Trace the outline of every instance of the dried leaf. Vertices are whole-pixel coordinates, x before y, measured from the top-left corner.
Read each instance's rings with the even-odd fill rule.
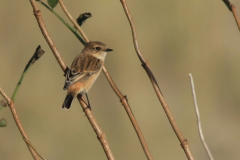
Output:
[[[223,0],[223,1],[230,11],[232,11],[231,4],[229,0]]]
[[[5,107],[7,107],[7,103],[3,98],[0,102],[0,110]]]
[[[34,62],[35,64],[35,61],[39,59],[45,52],[46,51],[42,50],[40,45],[39,45],[36,50],[30,62],[31,66]]]
[[[80,27],[85,21],[87,20],[85,19],[87,19],[93,16],[92,15],[90,12],[85,12],[87,13],[80,14],[80,15],[76,20]]]

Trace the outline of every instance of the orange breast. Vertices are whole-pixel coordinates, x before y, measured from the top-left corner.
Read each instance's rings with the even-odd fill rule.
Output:
[[[102,69],[102,67],[98,72],[92,75],[87,79],[83,80],[81,80],[75,83],[70,86],[69,87],[67,91],[69,95],[70,93],[73,97],[77,96],[78,93],[80,93],[84,94],[88,92],[98,77]]]

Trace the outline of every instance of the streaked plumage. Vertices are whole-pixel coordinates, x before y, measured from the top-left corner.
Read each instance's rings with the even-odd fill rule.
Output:
[[[66,75],[65,85],[64,86],[64,90],[68,89],[67,90],[67,95],[62,107],[62,108],[67,109],[69,109],[71,105],[73,98],[79,94],[83,94],[87,93],[99,75],[102,69],[107,52],[112,51],[112,49],[108,49],[105,44],[95,41],[93,42],[89,42],[82,51],[79,55],[77,55],[72,64]]]

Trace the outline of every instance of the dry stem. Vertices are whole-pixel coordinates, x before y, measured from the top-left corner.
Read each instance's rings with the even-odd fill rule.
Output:
[[[196,95],[195,90],[193,78],[191,74],[189,74],[191,84],[193,97],[195,109],[197,117],[198,129],[200,137],[201,140],[206,151],[208,155],[210,160],[214,160],[214,159],[209,148],[208,147],[207,143],[205,141],[204,136],[202,130],[201,123],[200,114],[198,108]]]
[[[234,17],[240,31],[240,21],[236,11],[236,7],[228,0],[223,0],[223,1],[228,8],[233,14]]]
[[[126,96],[123,96],[121,92],[117,87],[113,81],[111,77],[106,69],[107,68],[103,68],[103,71],[109,82],[112,88],[115,92],[119,98],[127,113],[136,132],[141,143],[141,144],[146,156],[147,156],[148,160],[153,160],[153,158],[151,154],[145,141],[144,137],[138,124],[132,112],[127,100]]]
[[[187,140],[185,139],[184,138],[178,127],[170,110],[162,94],[155,78],[152,72],[151,71],[149,66],[145,59],[144,59],[140,50],[139,47],[137,39],[135,26],[129,10],[127,6],[127,4],[126,0],[120,0],[123,6],[125,12],[130,24],[132,32],[134,46],[136,51],[139,58],[142,63],[143,68],[144,68],[148,75],[155,91],[159,100],[162,105],[165,112],[170,122],[172,127],[178,138],[181,143],[181,145],[183,148],[188,159],[192,160],[194,159],[190,150],[188,144]]]
[[[39,26],[43,35],[44,35],[44,37],[49,45],[51,49],[59,64],[64,72],[65,72],[66,68],[66,66],[58,51],[58,49],[57,49],[55,44],[51,38],[47,30],[41,15],[41,11],[39,10],[35,0],[30,0],[31,6],[32,4],[34,14],[37,20]]]
[[[119,98],[127,113],[137,134],[141,144],[146,156],[147,156],[148,160],[153,160],[153,159],[146,143],[142,133],[135,118],[127,101],[126,97],[122,95],[122,94],[113,81],[104,65],[103,67],[103,71],[110,84],[112,88],[115,92]],[[59,0],[59,2],[61,6],[65,13],[74,25],[78,30],[83,37],[86,42],[90,42],[89,41],[87,37],[81,28],[77,23],[72,17],[68,11],[67,10],[65,6],[62,1],[63,0]]]
[[[238,26],[239,32],[240,30],[240,21],[236,11],[236,7],[232,4],[231,5],[231,9],[236,22]]]
[[[79,102],[82,106],[88,119],[90,122],[94,130],[97,135],[98,138],[101,143],[102,147],[103,147],[106,154],[109,160],[114,160],[114,158],[108,143],[105,135],[99,126],[96,120],[92,114],[91,110],[88,108],[87,108],[86,104],[82,98],[82,96],[80,95],[77,96]]]
[[[4,91],[0,88],[0,92],[1,94],[7,102],[8,106],[9,106],[13,116],[15,122],[23,138],[26,143],[29,150],[35,160],[39,160],[38,154],[39,155],[35,150],[31,148],[31,147],[26,141],[26,139],[29,143],[30,141],[24,129],[18,116],[17,112],[15,108],[14,102],[8,97]]]
[[[59,53],[46,28],[44,23],[42,19],[41,12],[36,4],[35,0],[30,0],[31,6],[32,4],[34,14],[36,18],[40,28],[43,34],[51,49],[63,71],[65,72],[66,68],[66,66]],[[92,114],[92,112],[87,108],[88,109],[84,109],[85,108],[87,107],[85,102],[83,104],[82,102],[84,101],[81,96],[80,98],[78,95],[78,99],[83,109],[89,120],[100,141],[109,160],[114,160],[113,156],[107,141],[105,135],[102,131],[100,127],[97,123],[96,120]]]

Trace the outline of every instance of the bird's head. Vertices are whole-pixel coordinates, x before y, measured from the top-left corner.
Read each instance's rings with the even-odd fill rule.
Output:
[[[88,43],[87,43],[83,51],[91,54],[99,59],[100,59],[104,60],[107,53],[107,52],[114,51],[111,49],[107,48],[105,44],[101,42],[96,41],[92,41]]]

